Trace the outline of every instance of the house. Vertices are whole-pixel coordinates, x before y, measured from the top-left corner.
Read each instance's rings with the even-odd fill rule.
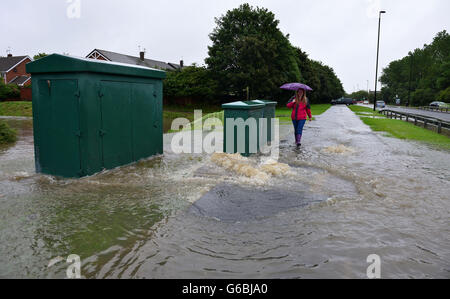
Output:
[[[33,60],[28,56],[13,56],[9,53],[7,57],[0,57],[0,76],[2,81],[6,84],[15,84],[19,86],[30,85],[31,83],[31,75],[26,72],[25,65]]]
[[[121,54],[109,51],[97,49],[95,49],[87,55],[86,58],[116,62],[142,66],[159,69],[166,71],[172,71],[181,69],[183,66],[183,62],[181,59],[180,64],[162,62],[162,61],[153,60],[145,58],[145,52],[141,51],[139,57]]]

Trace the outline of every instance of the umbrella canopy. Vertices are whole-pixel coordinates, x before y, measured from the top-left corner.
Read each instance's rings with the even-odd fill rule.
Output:
[[[306,84],[298,83],[287,83],[280,87],[281,89],[288,90],[296,91],[300,89],[303,89],[309,91],[313,91],[313,89],[307,85]]]

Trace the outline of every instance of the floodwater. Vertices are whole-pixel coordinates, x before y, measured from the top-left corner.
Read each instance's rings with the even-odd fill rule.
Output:
[[[279,161],[261,162],[260,156],[242,159],[231,156],[200,154],[175,155],[170,149],[171,135],[165,135],[165,155],[78,180],[57,178],[34,173],[32,122],[26,119],[7,119],[8,123],[19,131],[20,139],[14,146],[0,148],[0,278],[66,278],[68,255],[75,254],[81,257],[81,276],[87,278],[366,278],[367,257],[375,253],[381,258],[381,278],[450,278],[450,153],[419,143],[394,139],[373,132],[346,107],[335,106],[306,126],[302,150],[295,149],[293,131],[289,125],[280,127],[281,143]],[[63,260],[49,267],[49,263],[56,258]]]

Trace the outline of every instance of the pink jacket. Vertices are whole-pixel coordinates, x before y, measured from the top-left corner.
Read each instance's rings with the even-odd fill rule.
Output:
[[[287,104],[288,108],[292,109],[292,114],[291,116],[292,120],[306,120],[308,116],[311,120],[312,116],[311,111],[309,103],[305,105],[304,103],[300,103],[298,106],[295,101],[295,100],[292,101]]]

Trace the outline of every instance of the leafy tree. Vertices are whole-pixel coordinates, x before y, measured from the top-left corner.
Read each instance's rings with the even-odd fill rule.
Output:
[[[215,100],[218,93],[218,85],[211,74],[211,72],[204,67],[199,67],[195,65],[184,67],[181,71],[167,72],[167,77],[164,81],[164,97],[169,98],[190,97],[198,101],[206,101],[210,102]]]
[[[391,99],[397,95],[404,101],[410,98],[411,104],[417,106],[426,105],[435,100],[443,100],[448,101],[446,90],[450,87],[450,36],[445,30],[438,33],[430,45],[425,44],[423,48],[414,50],[407,56],[401,59],[392,62],[384,69],[380,80],[385,86],[382,91],[382,95]]]
[[[35,60],[37,60],[45,57],[49,55],[45,53],[39,53],[32,58]]]
[[[345,93],[341,82],[336,75],[331,67],[325,65],[320,62],[312,60],[313,72],[318,76],[320,83],[319,88],[315,88],[311,86],[315,91],[311,94],[311,98],[312,102],[325,103],[329,103],[333,99],[342,97]]]
[[[217,80],[221,91],[226,94],[232,94],[242,99],[246,98],[245,88],[249,87],[251,98],[258,98],[276,99],[281,93],[280,87],[283,83],[299,81],[301,76],[294,50],[287,37],[278,28],[279,21],[275,17],[273,13],[263,8],[254,8],[248,4],[244,4],[237,8],[229,11],[224,15],[216,20],[217,26],[210,35],[212,44],[208,49],[209,56],[205,61]]]
[[[450,103],[450,87],[449,87],[446,89],[441,91],[438,96],[437,99],[438,101],[447,102],[445,103]]]
[[[364,100],[369,100],[369,96],[368,92],[364,90],[360,90],[352,93],[348,95],[346,95],[346,97],[354,99],[359,101]]]

